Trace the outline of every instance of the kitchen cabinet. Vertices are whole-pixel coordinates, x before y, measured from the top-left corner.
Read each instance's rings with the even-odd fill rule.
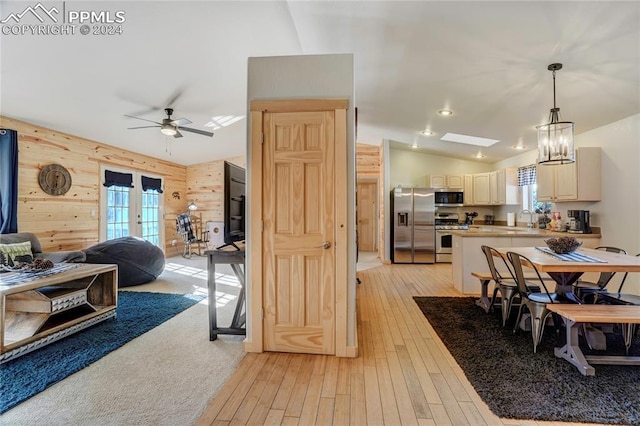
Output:
[[[491,203],[495,205],[515,205],[520,204],[521,200],[520,191],[517,182],[517,168],[505,168],[490,173],[490,193]]]
[[[600,201],[601,197],[601,149],[597,147],[585,147],[576,149],[576,161],[570,164],[556,165],[538,165],[536,170],[537,196],[538,201],[556,202],[583,201]]]
[[[473,178],[473,174],[464,174],[464,184],[463,188],[464,198],[464,205],[469,206],[474,205]]]
[[[484,173],[473,174],[473,205],[491,205],[491,194],[490,175],[489,171]]]
[[[517,184],[517,168],[507,168],[489,172],[479,173],[471,175],[465,175],[465,198],[468,202],[467,205],[515,205],[520,204],[521,200],[519,188]],[[471,187],[472,196],[467,196],[466,189],[467,185]]]
[[[463,177],[460,175],[432,175],[427,177],[427,186],[431,188],[463,188]]]

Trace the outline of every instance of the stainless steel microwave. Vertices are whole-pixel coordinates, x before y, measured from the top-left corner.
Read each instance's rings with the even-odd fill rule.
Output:
[[[463,206],[464,202],[464,195],[462,191],[454,191],[447,189],[436,189],[434,193],[434,198],[435,206],[441,207],[452,206]]]

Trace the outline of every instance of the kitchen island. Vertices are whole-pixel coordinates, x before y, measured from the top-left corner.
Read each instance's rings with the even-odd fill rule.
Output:
[[[557,232],[533,228],[479,225],[470,227],[469,230],[452,230],[448,231],[452,236],[452,280],[455,288],[462,293],[470,295],[480,295],[480,281],[471,275],[472,272],[490,272],[484,254],[481,249],[482,244],[494,247],[525,247],[546,246],[544,240],[553,237],[572,236],[583,242],[583,248],[596,248],[600,243],[601,235],[597,229],[591,234],[571,234],[564,232]],[[500,263],[495,262],[504,277],[510,275]]]

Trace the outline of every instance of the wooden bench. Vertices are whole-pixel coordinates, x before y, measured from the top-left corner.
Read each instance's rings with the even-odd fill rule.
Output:
[[[623,333],[627,354],[633,337],[634,324],[640,324],[640,306],[627,305],[559,304],[548,304],[546,308],[559,315],[564,319],[566,326],[566,344],[560,348],[555,348],[554,352],[556,357],[563,358],[578,368],[583,375],[595,375],[595,368],[589,364],[640,365],[640,357],[636,356],[594,355],[584,355],[578,345],[578,339],[579,323],[619,323],[623,325]]]
[[[491,301],[488,295],[488,285],[493,279],[492,275],[488,272],[472,272],[471,275],[479,279],[481,286],[481,295],[480,299],[476,300],[475,304],[484,309],[488,313],[491,308]]]
[[[481,295],[479,299],[474,303],[478,306],[482,308],[488,313],[491,308],[491,300],[488,295],[488,287],[493,278],[490,272],[472,272],[471,275],[479,279],[481,287]],[[534,279],[538,280],[538,277],[534,275],[525,275],[525,280]],[[550,277],[543,277],[543,280],[548,281],[548,280],[553,281]],[[508,279],[512,280],[511,278]]]

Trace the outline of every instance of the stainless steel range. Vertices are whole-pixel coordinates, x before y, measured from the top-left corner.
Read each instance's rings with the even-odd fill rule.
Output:
[[[459,223],[459,217],[457,213],[435,212],[434,223],[436,247],[436,257],[435,261],[438,263],[450,263],[452,260],[452,234],[442,231],[453,230],[468,230],[469,228],[468,224],[463,224]]]

